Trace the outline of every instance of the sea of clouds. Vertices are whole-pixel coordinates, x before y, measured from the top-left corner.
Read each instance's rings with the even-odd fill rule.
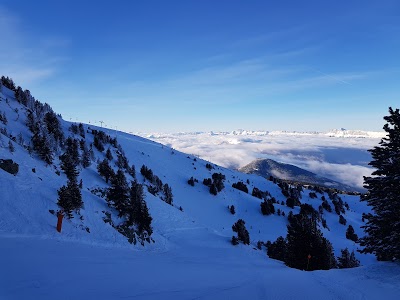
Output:
[[[363,185],[363,176],[369,176],[373,170],[368,164],[372,157],[367,150],[377,146],[384,133],[376,132],[352,131],[342,129],[323,133],[317,132],[306,133],[294,132],[247,131],[241,130],[230,132],[205,132],[183,133],[153,134],[139,134],[145,137],[189,154],[193,154],[201,158],[228,168],[240,168],[258,158],[269,158],[284,163],[292,164],[317,174],[361,189]]]

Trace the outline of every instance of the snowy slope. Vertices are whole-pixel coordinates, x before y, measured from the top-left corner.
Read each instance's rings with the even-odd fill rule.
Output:
[[[53,299],[56,293],[61,299],[114,298],[159,299],[240,299],[247,297],[254,299],[289,299],[295,296],[301,299],[350,299],[357,298],[374,299],[383,293],[386,299],[395,299],[400,294],[398,265],[378,263],[372,255],[357,255],[364,267],[351,270],[340,270],[305,272],[287,268],[280,262],[268,258],[264,250],[255,250],[256,241],[275,240],[278,236],[286,234],[287,218],[279,215],[263,216],[260,211],[260,199],[232,188],[232,183],[240,181],[246,182],[250,192],[255,187],[268,192],[280,202],[285,199],[277,185],[258,176],[245,174],[217,166],[210,170],[206,168],[206,161],[138,136],[102,128],[89,127],[104,131],[118,140],[131,164],[136,165],[136,176],[140,183],[147,184],[139,170],[144,163],[165,183],[171,185],[174,198],[173,206],[167,204],[145,190],[146,201],[153,219],[153,243],[130,245],[124,236],[103,221],[104,211],[111,211],[116,221],[116,214],[107,205],[105,200],[92,194],[89,189],[108,186],[96,171],[96,163],[81,171],[79,177],[83,182],[82,195],[85,207],[81,210],[82,219],[77,216],[71,220],[64,220],[62,233],[55,232],[56,218],[49,210],[57,210],[57,191],[66,181],[66,175],[55,173],[60,169],[58,159],[49,167],[34,154],[29,154],[24,147],[12,142],[16,150],[13,154],[8,149],[9,137],[21,135],[26,144],[32,135],[26,127],[25,108],[15,101],[13,93],[2,86],[0,109],[8,118],[7,130],[8,135],[0,135],[0,159],[11,158],[19,164],[19,173],[14,176],[0,169],[0,264],[2,268],[0,275],[0,299],[23,299],[28,298]],[[324,235],[332,242],[337,256],[344,247],[356,250],[358,246],[344,237],[347,226],[338,224],[338,214],[324,212],[330,231],[322,228]],[[345,216],[358,235],[362,235],[361,213],[370,211],[356,196],[340,195],[351,206]],[[252,245],[234,247],[229,243],[233,233],[231,227],[240,218],[245,219]],[[215,171],[226,175],[225,188],[215,196],[211,195],[208,188],[202,184],[203,178],[209,178]],[[309,190],[304,190],[301,202],[311,204],[317,209],[322,199],[309,199]],[[285,205],[275,204],[275,209],[279,208],[287,214],[292,210]],[[70,123],[62,120],[64,134],[68,137]],[[193,187],[187,184],[187,180],[192,176],[200,181]],[[86,133],[86,143],[93,142],[93,135]],[[235,205],[236,215],[229,212],[228,205]],[[96,158],[102,160],[105,154],[95,151]],[[285,287],[288,281],[292,282],[290,290]],[[307,284],[313,286],[312,291],[306,288]],[[300,210],[296,206],[292,211],[296,213]],[[71,289],[65,288],[67,282]]]

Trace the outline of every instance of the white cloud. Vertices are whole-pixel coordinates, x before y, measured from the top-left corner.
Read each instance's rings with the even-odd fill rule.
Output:
[[[270,158],[280,162],[296,165],[319,175],[353,186],[362,187],[363,176],[369,176],[372,170],[368,165],[370,158],[368,150],[378,144],[380,138],[335,137],[319,134],[298,135],[294,134],[277,134],[271,133],[263,135],[257,135],[253,133],[241,135],[226,134],[195,133],[191,134],[152,134],[150,138],[184,152],[196,155],[204,159],[229,168],[239,168],[258,158]]]

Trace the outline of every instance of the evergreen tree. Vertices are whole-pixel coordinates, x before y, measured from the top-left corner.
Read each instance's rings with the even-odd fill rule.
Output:
[[[111,154],[111,150],[109,147],[106,152],[105,156],[110,162],[113,158],[112,153]]]
[[[116,164],[118,168],[125,169],[129,169],[129,162],[123,151],[121,146],[117,152],[117,160]]]
[[[214,183],[212,184],[211,184],[210,188],[210,192],[212,195],[216,195],[218,194],[218,190]]]
[[[268,215],[276,213],[275,212],[275,208],[273,204],[272,200],[264,200],[260,205],[262,214],[264,215]]]
[[[278,237],[276,241],[272,243],[270,242],[267,243],[267,254],[270,258],[275,259],[282,261],[285,261],[285,259],[287,251],[287,243],[286,239],[281,236],[279,237]]]
[[[69,152],[65,152],[64,154],[60,156],[61,166],[60,165],[61,168],[64,172],[69,180],[76,181],[79,173],[77,169],[77,166],[75,160],[72,158],[70,153]]]
[[[246,228],[245,225],[245,221],[241,219],[240,219],[232,226],[232,230],[235,232],[237,232],[237,238],[245,244],[249,245],[250,244],[250,240],[249,233]]]
[[[61,147],[64,141],[64,136],[59,119],[58,119],[56,114],[52,111],[50,111],[45,114],[44,119],[49,134],[53,135],[54,138],[56,142]]]
[[[76,139],[69,137],[65,140],[66,149],[65,153],[69,156],[69,160],[70,158],[72,163],[76,168],[78,166],[80,162],[79,147],[79,141]]]
[[[85,168],[89,167],[91,164],[91,155],[90,151],[87,147],[86,143],[83,143],[82,151],[81,162],[82,167]]]
[[[345,268],[351,268],[358,267],[360,264],[359,260],[356,259],[354,251],[353,251],[350,253],[347,247],[346,249],[341,250],[341,256],[337,258],[338,262],[338,266],[340,269]]]
[[[335,267],[335,259],[333,252],[332,246],[328,240],[324,238],[321,232],[317,227],[317,223],[315,219],[310,218],[304,214],[299,214],[289,217],[289,225],[287,225],[287,254],[285,260],[285,264],[291,267],[303,270],[313,270],[324,269],[326,270]],[[308,256],[311,256],[308,264]]]
[[[52,164],[54,158],[53,156],[53,152],[51,144],[52,144],[49,136],[47,133],[47,129],[45,129],[41,131],[38,136],[38,140],[36,149],[38,152],[40,158],[45,161],[48,165]]]
[[[169,204],[172,205],[173,201],[173,196],[171,187],[167,184],[166,183],[163,187],[163,191],[165,196],[164,201]]]
[[[152,218],[149,213],[146,203],[144,199],[144,195],[143,186],[136,181],[132,181],[129,193],[129,199],[127,208],[128,224],[131,225],[134,223],[136,223],[138,227],[138,230],[141,235],[145,235],[150,236],[152,233],[152,228],[151,226]]]
[[[109,179],[115,175],[114,172],[114,171],[109,164],[107,159],[104,159],[103,161],[98,164],[97,169],[98,173],[105,178],[106,182],[107,184],[109,180]]]
[[[224,175],[221,173],[213,173],[212,176],[213,182],[218,192],[222,191],[223,187],[224,189],[224,185],[223,181],[225,180],[225,175]]]
[[[96,148],[97,149],[99,150],[97,151],[103,152],[105,148],[104,147],[103,143],[99,137],[97,136],[99,135],[95,135],[94,137],[94,141],[93,143]]]
[[[346,231],[346,238],[355,242],[359,241],[358,240],[358,237],[354,230],[355,229],[351,226],[353,225],[349,225]]]
[[[288,207],[293,209],[295,205],[295,199],[291,197],[288,197],[286,201],[286,204]]]
[[[85,131],[84,127],[82,123],[79,123],[78,127],[80,136],[83,138],[85,138]]]
[[[83,205],[83,203],[82,199],[81,192],[76,181],[70,180],[69,179],[66,186],[62,186],[58,191],[58,201],[57,203],[64,211],[67,214],[68,218],[72,218],[72,211],[79,211],[79,210]]]
[[[385,260],[400,259],[400,114],[399,109],[393,110],[390,106],[389,111],[390,116],[384,116],[386,123],[383,128],[386,132],[386,137],[382,138],[379,145],[370,150],[373,159],[369,164],[377,170],[372,173],[373,177],[364,177],[364,187],[369,191],[361,197],[361,201],[367,201],[368,205],[372,208],[373,214],[364,215],[367,222],[365,226],[363,226],[366,236],[360,239],[360,245],[366,247],[360,252],[365,253],[373,253],[377,256],[378,260]]]
[[[347,224],[347,220],[341,215],[339,215],[339,223],[343,225],[346,225]]]
[[[7,125],[8,122],[5,112],[2,113],[0,110],[0,122],[1,122],[5,125]]]
[[[239,181],[240,182],[234,183],[233,182],[232,187],[236,189],[240,190],[246,193],[248,193],[248,187],[243,182]]]
[[[128,204],[128,199],[129,187],[124,173],[120,168],[111,180],[111,186],[108,190],[106,199],[110,205],[112,205],[116,208],[119,213],[119,218],[126,214],[126,208]]]

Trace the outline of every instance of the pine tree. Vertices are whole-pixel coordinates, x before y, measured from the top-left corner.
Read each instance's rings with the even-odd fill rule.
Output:
[[[109,180],[109,179],[113,177],[115,175],[114,172],[114,171],[109,164],[107,159],[104,159],[103,161],[98,164],[97,169],[98,173],[105,178],[106,182],[107,184]]]
[[[90,166],[91,164],[91,154],[88,148],[87,147],[86,143],[83,143],[82,151],[81,164],[83,168],[86,168]]]
[[[211,184],[210,188],[210,192],[212,195],[216,195],[218,194],[218,190],[214,183],[212,184]]]
[[[62,146],[62,145],[64,141],[64,135],[61,126],[60,122],[58,119],[56,114],[52,111],[45,113],[44,120],[49,134],[53,135],[53,136],[55,140],[58,145]]]
[[[351,268],[358,267],[360,264],[359,260],[356,259],[354,251],[353,251],[350,253],[347,247],[346,249],[341,250],[341,256],[337,258],[338,262],[338,266],[340,269],[345,268]]]
[[[346,238],[355,242],[359,241],[358,240],[358,237],[354,230],[355,229],[351,226],[353,225],[349,225],[346,231]]]
[[[129,189],[124,172],[120,168],[111,180],[111,186],[108,190],[107,194],[107,198],[108,203],[116,208],[119,213],[119,218],[126,214],[126,210],[128,198]]]
[[[111,154],[111,150],[109,147],[106,152],[105,156],[110,162],[113,158],[112,153]]]
[[[152,228],[151,226],[152,218],[149,213],[146,203],[144,199],[144,195],[143,186],[136,181],[133,181],[130,188],[128,205],[126,211],[127,211],[128,225],[130,226],[134,224],[134,223],[138,225],[138,230],[141,235],[146,234],[149,236],[152,234]]]
[[[79,141],[76,139],[69,137],[66,139],[65,146],[66,144],[66,149],[65,153],[68,154],[68,155],[72,162],[75,167],[77,167],[78,166],[80,162],[79,147]]]
[[[363,226],[366,236],[360,239],[360,245],[366,247],[360,252],[365,253],[373,253],[377,256],[378,260],[385,260],[400,259],[400,114],[399,109],[393,110],[390,106],[389,111],[390,116],[384,116],[386,123],[383,128],[386,132],[386,137],[382,138],[379,145],[370,150],[373,159],[369,164],[377,170],[372,173],[373,177],[364,177],[364,187],[369,191],[361,197],[361,201],[367,201],[368,205],[372,208],[373,214],[364,215],[367,222],[365,226]]]
[[[72,218],[72,211],[79,211],[79,209],[83,206],[82,195],[81,197],[81,192],[76,181],[70,180],[69,179],[66,186],[62,186],[58,191],[58,200],[57,204],[62,208],[69,218]]]
[[[237,238],[245,244],[249,245],[250,244],[250,240],[249,233],[246,228],[245,225],[245,221],[241,219],[240,219],[232,226],[232,230],[235,232],[237,232]]]
[[[315,219],[311,218],[304,214],[298,214],[290,217],[289,220],[289,225],[287,225],[287,253],[285,259],[285,264],[291,267],[303,270],[312,270],[325,269],[325,270],[333,268],[336,264],[331,243],[325,238],[323,236],[321,232],[317,227],[317,223]],[[308,256],[311,256],[308,264]]]
[[[268,215],[276,213],[275,212],[275,208],[273,204],[272,200],[267,200],[263,199],[265,200],[260,204],[262,214],[264,215]]]
[[[70,153],[66,152],[64,154],[60,156],[61,166],[60,165],[61,168],[64,172],[69,180],[76,181],[79,173],[74,159],[72,158]]]
[[[267,254],[270,258],[275,259],[282,261],[285,261],[285,259],[287,251],[287,243],[286,239],[281,236],[279,237],[278,237],[276,241],[272,243],[270,242],[267,243]]]
[[[169,204],[172,205],[173,201],[173,196],[171,187],[167,184],[164,184],[163,189],[164,194],[165,196],[164,201]]]

